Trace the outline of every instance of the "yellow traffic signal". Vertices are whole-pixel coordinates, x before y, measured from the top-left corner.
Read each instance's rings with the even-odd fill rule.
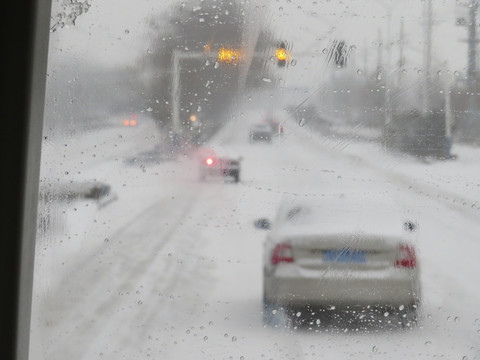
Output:
[[[278,60],[286,61],[287,59],[287,55],[288,55],[287,51],[283,48],[278,48],[276,51],[276,56]]]
[[[223,64],[236,64],[241,61],[242,57],[242,53],[240,49],[232,48],[221,47],[218,52],[218,62],[222,63]]]
[[[282,67],[286,65],[290,60],[291,56],[287,49],[286,51],[285,44],[282,42],[278,48],[276,50],[275,55],[277,59],[277,65]]]

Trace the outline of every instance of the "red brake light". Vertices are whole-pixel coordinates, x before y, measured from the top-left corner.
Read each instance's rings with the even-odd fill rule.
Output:
[[[416,267],[417,263],[416,256],[414,248],[410,245],[403,244],[399,246],[399,255],[397,258],[395,262],[395,267],[408,268],[412,268]]]
[[[205,161],[208,166],[211,166],[213,163],[213,159],[210,157],[208,157]]]
[[[271,262],[274,266],[282,262],[290,263],[294,262],[293,254],[292,249],[290,245],[285,243],[281,243],[276,245],[272,253]]]

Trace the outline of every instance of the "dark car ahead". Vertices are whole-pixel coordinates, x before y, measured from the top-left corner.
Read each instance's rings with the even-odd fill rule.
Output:
[[[233,159],[225,157],[206,156],[208,157],[203,158],[200,165],[200,180],[203,181],[207,180],[209,178],[219,178],[217,177],[229,178],[237,183],[240,181],[240,166],[241,158],[237,159]]]
[[[252,126],[249,131],[249,141],[250,143],[259,142],[267,142],[267,143],[271,142],[272,138],[272,132],[271,127],[265,124],[258,124],[253,126]]]

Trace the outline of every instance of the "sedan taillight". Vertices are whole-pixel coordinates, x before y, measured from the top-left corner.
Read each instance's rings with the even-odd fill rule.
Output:
[[[276,265],[283,262],[286,263],[290,263],[294,262],[293,254],[292,249],[290,245],[285,243],[281,243],[276,245],[272,253],[271,262],[274,265]]]
[[[405,244],[403,244],[399,246],[398,251],[399,249],[399,254],[395,262],[395,267],[402,268],[415,268],[417,264],[416,255],[413,246]]]

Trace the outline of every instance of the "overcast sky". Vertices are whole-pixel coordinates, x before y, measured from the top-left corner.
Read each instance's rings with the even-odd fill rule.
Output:
[[[382,43],[386,44],[389,24],[392,44],[391,57],[391,65],[398,61],[399,52],[400,22],[404,20],[404,50],[407,62],[406,66],[411,72],[422,65],[422,52],[425,46],[424,15],[425,0],[352,0],[336,1],[320,0],[304,1],[284,0],[264,1],[266,18],[263,22],[275,29],[276,37],[286,39],[293,47],[293,55],[298,60],[299,68],[310,58],[310,69],[312,60],[321,64],[325,57],[322,52],[334,39],[344,39],[351,45],[355,46],[355,66],[365,69],[365,59],[369,69],[376,68],[378,43],[380,35]],[[88,60],[101,64],[113,65],[120,64],[129,65],[148,51],[147,22],[149,16],[170,8],[178,1],[128,0],[92,0],[89,11],[77,18],[75,26],[68,26],[51,34],[50,61],[55,62],[72,55],[78,61]],[[434,25],[432,31],[433,42],[432,47],[433,62],[437,64],[447,62],[452,74],[456,70],[462,72],[466,65],[467,46],[465,42],[467,31],[465,27],[455,26],[455,16],[458,12],[454,0],[434,1],[433,2]],[[54,1],[53,16],[62,10],[60,1]],[[251,8],[263,6],[261,1],[250,1]],[[391,11],[390,23],[387,15]]]

